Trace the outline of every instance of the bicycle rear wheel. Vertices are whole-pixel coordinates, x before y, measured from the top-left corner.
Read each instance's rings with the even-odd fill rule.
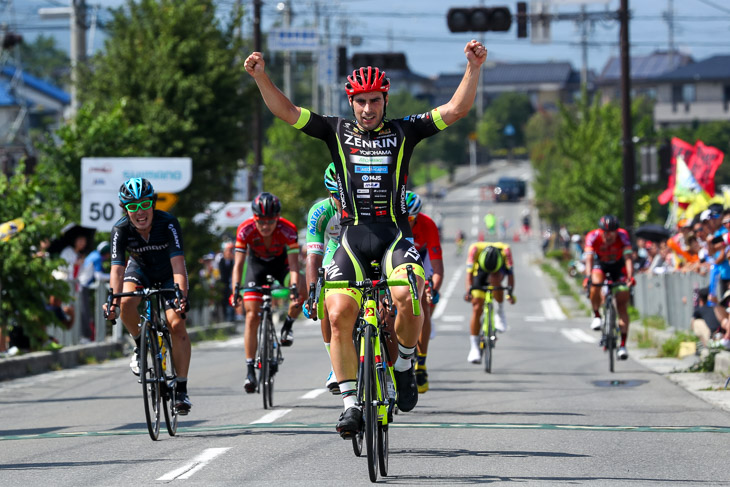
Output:
[[[150,322],[145,319],[142,324],[141,328],[140,355],[140,383],[142,384],[146,421],[149,434],[152,440],[157,440],[159,436],[160,424],[160,408],[161,404],[160,385],[161,374],[158,359],[158,338],[157,333],[152,330]]]
[[[616,314],[615,308],[611,305],[606,307],[605,319],[606,325],[606,347],[609,357],[609,368],[610,372],[614,372],[615,359],[616,355]]]
[[[485,371],[487,373],[491,373],[492,369],[493,353],[495,334],[493,319],[493,311],[491,303],[489,303],[485,313],[484,336],[484,347],[483,351]]]
[[[175,406],[177,388],[176,379],[176,370],[174,364],[172,353],[172,345],[169,332],[165,332],[162,337],[161,360],[162,377],[165,379],[161,383],[163,402],[163,409],[167,430],[170,436],[175,436],[178,422],[178,412]]]
[[[259,386],[263,396],[263,408],[268,410],[269,406],[274,407],[271,403],[270,378],[270,346],[271,348],[270,326],[269,322],[270,318],[270,314],[264,310],[260,324],[260,340],[258,345],[260,349],[260,363]]]
[[[375,363],[374,359],[372,326],[367,326],[364,335],[365,345],[363,370],[364,374],[362,385],[364,389],[364,402],[363,406],[364,410],[365,434],[369,476],[371,481],[375,482],[378,476],[377,427],[378,422],[377,405],[377,396],[375,380]]]

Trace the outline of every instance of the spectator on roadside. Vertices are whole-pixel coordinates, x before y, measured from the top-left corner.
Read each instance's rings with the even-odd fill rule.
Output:
[[[60,252],[60,257],[65,261],[66,265],[64,270],[67,275],[66,280],[73,286],[73,282],[77,277],[84,260],[84,250],[88,244],[86,235],[77,235],[73,244],[66,247]]]
[[[93,320],[91,310],[93,309],[91,301],[92,290],[102,283],[109,281],[109,274],[104,272],[103,263],[111,257],[110,244],[108,241],[103,241],[84,259],[82,267],[78,274],[78,281],[80,289],[80,343],[87,343],[95,340],[95,334],[96,324]]]
[[[708,347],[716,333],[724,331],[721,327],[721,323],[717,318],[714,310],[715,306],[712,306],[708,301],[709,290],[706,286],[697,290],[698,303],[694,310],[691,324],[691,328],[704,347]],[[724,307],[730,299],[730,290],[727,294],[726,299],[723,299]]]
[[[221,317],[224,321],[233,322],[236,318],[236,314],[242,314],[242,304],[235,309],[229,305],[229,296],[232,294],[231,283],[234,261],[234,242],[227,241],[222,244],[222,253],[218,262],[218,269],[219,279],[218,283],[219,293],[219,300],[218,304],[222,313]]]

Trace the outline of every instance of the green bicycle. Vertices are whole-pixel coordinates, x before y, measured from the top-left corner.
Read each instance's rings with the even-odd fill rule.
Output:
[[[386,345],[389,334],[386,330],[385,316],[392,305],[389,286],[409,286],[414,314],[420,315],[417,281],[411,265],[407,265],[407,279],[391,279],[374,281],[369,279],[362,281],[324,281],[324,270],[320,268],[319,277],[314,295],[319,320],[323,317],[324,289],[349,288],[358,288],[362,293],[363,299],[354,332],[354,340],[359,352],[359,365],[357,377],[357,404],[363,411],[364,428],[357,434],[352,437],[353,449],[356,456],[361,456],[363,435],[365,439],[370,481],[376,482],[379,471],[382,476],[388,476],[388,457],[389,453],[388,426],[392,422],[396,399],[396,383],[393,366]]]
[[[495,347],[497,338],[494,323],[494,315],[493,292],[497,290],[505,290],[508,294],[512,291],[510,287],[495,286],[487,285],[489,286],[473,288],[485,292],[484,308],[482,318],[482,325],[479,336],[479,344],[484,359],[485,373],[492,373],[492,365]]]

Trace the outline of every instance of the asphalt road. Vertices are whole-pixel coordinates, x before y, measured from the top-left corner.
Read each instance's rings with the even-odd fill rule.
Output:
[[[508,332],[499,336],[492,375],[467,362],[469,306],[463,302],[464,256],[455,256],[454,237],[460,228],[470,234],[488,209],[512,223],[507,234],[511,238],[526,204],[482,202],[479,185],[497,178],[491,175],[453,192],[437,204],[427,203],[424,212],[443,216],[446,276],[428,359],[430,387],[413,412],[398,414],[390,431],[390,475],[382,481],[399,485],[517,484],[522,485],[728,485],[730,477],[725,464],[730,430],[730,413],[710,405],[632,359],[617,364],[617,373],[609,374],[607,361],[585,316],[565,316],[554,299],[552,281],[539,270],[540,249],[538,236],[512,243],[515,256],[517,305],[507,307]],[[140,388],[123,359],[0,383],[0,485],[109,486],[176,484],[208,486],[259,485],[369,485],[366,460],[353,455],[350,443],[341,440],[333,428],[342,407],[341,400],[324,391],[324,383],[329,367],[317,323],[301,320],[295,324],[296,339],[277,375],[274,410],[263,410],[261,396],[243,392],[244,366],[241,338],[194,346],[190,376],[191,414],[182,419],[177,438],[161,433],[160,441],[152,442],[146,432]],[[500,168],[500,174],[524,176],[525,168]]]

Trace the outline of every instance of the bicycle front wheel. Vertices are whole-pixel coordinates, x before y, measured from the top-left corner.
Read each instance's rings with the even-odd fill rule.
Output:
[[[377,437],[378,413],[377,396],[375,376],[375,365],[373,345],[373,326],[367,326],[364,335],[365,344],[363,368],[364,375],[362,384],[364,392],[363,396],[364,398],[363,410],[364,415],[365,439],[367,453],[369,477],[372,482],[376,482],[378,474],[378,458]]]
[[[617,343],[616,330],[616,313],[615,308],[611,305],[606,307],[605,319],[606,325],[606,347],[609,357],[609,368],[610,372],[614,372]]]
[[[176,370],[174,364],[172,353],[172,345],[169,332],[164,332],[162,338],[162,347],[160,351],[161,361],[160,361],[163,380],[161,381],[161,385],[163,400],[163,409],[167,430],[170,436],[175,436],[178,422],[178,412],[174,405],[175,403],[177,389],[176,380]]]
[[[152,329],[149,320],[144,320],[141,328],[140,355],[140,382],[142,385],[146,419],[148,431],[152,440],[157,440],[159,436],[160,424],[160,408],[161,404],[160,385],[161,374],[158,359],[158,334]]]
[[[259,386],[261,390],[263,398],[263,408],[267,409],[274,406],[271,402],[270,377],[271,370],[270,366],[271,354],[271,332],[270,315],[267,311],[263,311],[261,321],[259,326],[261,331],[259,344],[260,352],[260,365]]]
[[[485,312],[484,327],[484,347],[483,351],[485,371],[487,373],[491,373],[492,369],[493,353],[495,339],[496,339],[493,321],[493,311],[491,303],[487,305]]]

